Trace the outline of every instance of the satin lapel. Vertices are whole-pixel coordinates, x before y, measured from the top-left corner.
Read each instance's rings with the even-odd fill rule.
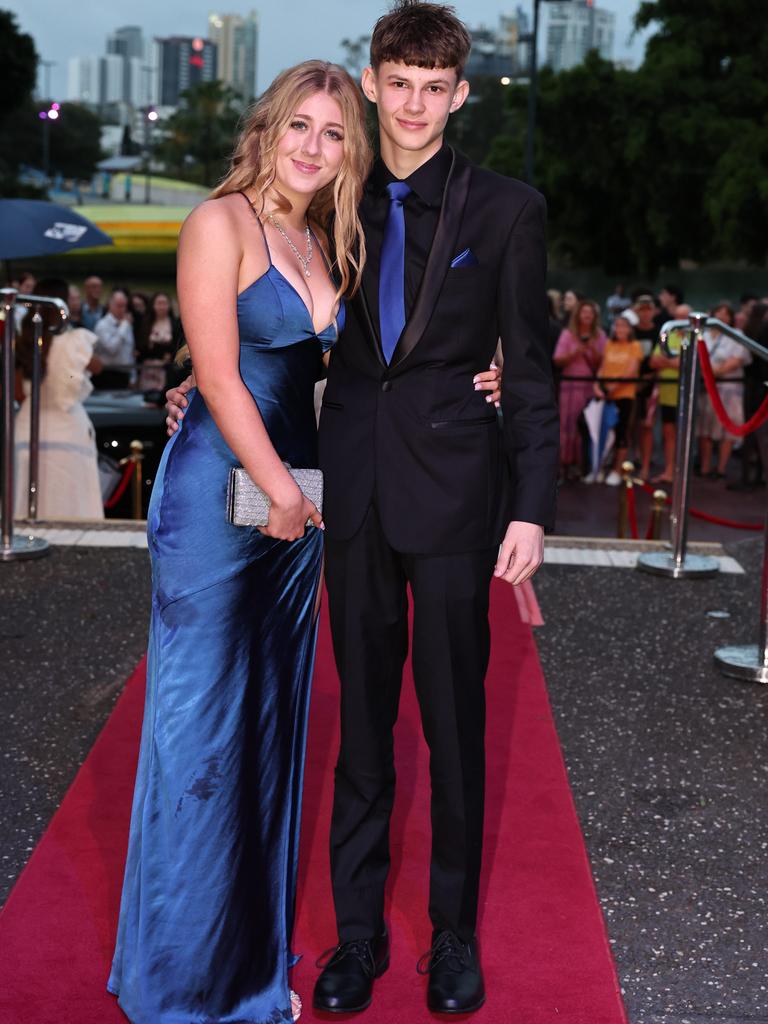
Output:
[[[386,366],[382,350],[380,337],[375,327],[369,304],[365,287],[365,271],[364,269],[361,285],[353,300],[356,304],[358,309],[361,321],[368,333],[370,342],[375,350],[378,361],[383,365]]]
[[[408,356],[422,338],[433,312],[452,259],[468,195],[472,169],[468,161],[454,151],[453,160],[446,184],[440,215],[421,284],[412,311],[394,352],[390,367],[394,368]]]
[[[371,276],[370,264],[365,264],[363,271],[361,285],[353,300],[357,308],[361,322],[369,337],[369,341],[376,354],[377,359],[381,365],[386,366],[381,345],[381,340],[373,318],[366,288],[366,279]],[[360,217],[364,232],[367,230],[365,218],[364,205],[360,207]]]

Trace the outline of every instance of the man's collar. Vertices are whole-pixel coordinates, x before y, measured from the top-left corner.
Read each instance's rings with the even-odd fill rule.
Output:
[[[440,150],[403,180],[425,205],[437,207],[441,206],[445,187],[452,163],[453,155],[451,148],[445,142]],[[377,157],[366,188],[375,194],[383,194],[388,184],[399,179],[391,172],[382,159]]]

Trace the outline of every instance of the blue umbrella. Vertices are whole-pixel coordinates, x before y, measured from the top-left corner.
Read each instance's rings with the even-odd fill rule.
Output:
[[[85,248],[113,244],[112,239],[87,219],[70,208],[42,200],[0,199],[0,260],[8,260],[60,254],[76,248]]]

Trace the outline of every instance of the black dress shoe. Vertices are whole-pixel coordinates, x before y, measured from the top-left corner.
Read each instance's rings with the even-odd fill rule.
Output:
[[[380,976],[388,969],[390,960],[388,935],[386,931],[380,936],[369,940],[362,939],[343,943],[330,952],[330,959],[323,963],[326,953],[317,963],[323,970],[315,985],[313,1003],[314,1009],[334,1013],[355,1013],[366,1009],[371,1003],[374,979]]]
[[[484,984],[479,959],[477,939],[473,937],[467,944],[449,929],[434,933],[432,948],[420,960],[417,969],[421,974],[429,974],[427,1005],[431,1012],[451,1014],[470,1013],[480,1008],[485,1000]]]

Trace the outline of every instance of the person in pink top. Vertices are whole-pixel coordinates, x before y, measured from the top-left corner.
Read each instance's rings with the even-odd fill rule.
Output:
[[[593,382],[601,363],[607,338],[600,326],[598,305],[591,300],[583,299],[574,308],[568,326],[561,333],[556,346],[553,359],[563,378],[560,384],[560,453],[561,471],[563,479],[576,479],[581,475],[582,459],[582,442],[579,427],[579,417],[587,404],[593,396]]]

